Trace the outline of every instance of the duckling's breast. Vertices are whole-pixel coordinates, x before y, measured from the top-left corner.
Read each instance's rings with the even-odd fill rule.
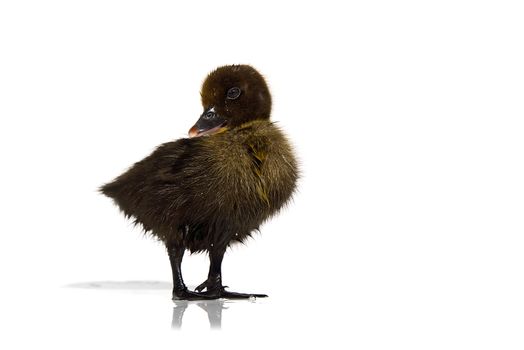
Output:
[[[248,232],[257,228],[264,221],[279,210],[289,200],[295,189],[298,176],[297,164],[291,146],[282,132],[270,122],[252,122],[244,127],[211,137],[206,138],[208,154],[213,160],[213,165],[209,170],[211,176],[217,181],[213,189],[216,201],[232,220],[238,222],[244,231]]]

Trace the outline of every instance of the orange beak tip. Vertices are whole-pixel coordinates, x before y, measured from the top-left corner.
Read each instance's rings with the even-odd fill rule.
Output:
[[[194,126],[189,130],[188,134],[189,138],[192,138],[198,136],[198,129]]]

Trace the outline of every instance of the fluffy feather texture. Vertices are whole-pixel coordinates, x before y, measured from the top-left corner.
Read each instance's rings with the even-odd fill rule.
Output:
[[[265,80],[258,71],[247,65],[236,65],[234,66],[223,66],[210,73],[203,83],[201,91],[201,98],[204,108],[214,106],[217,113],[227,118],[229,127],[232,128],[239,126],[244,123],[254,120],[269,120],[271,111],[271,96]],[[239,87],[242,92],[241,98],[234,100],[223,99],[230,87]]]
[[[129,170],[100,189],[103,194],[112,198],[122,211],[167,245],[183,246],[192,252],[206,251],[213,246],[227,246],[235,242],[241,242],[270,217],[278,212],[291,197],[295,189],[298,176],[297,164],[291,147],[282,131],[270,121],[271,99],[266,83],[260,74],[250,66],[223,66],[210,74],[203,85],[201,94],[204,108],[213,105],[219,114],[226,116],[228,121],[227,128],[221,132],[208,136],[177,140],[160,145],[151,155],[133,165]],[[242,90],[243,97],[234,102],[223,98],[231,86],[239,86]]]

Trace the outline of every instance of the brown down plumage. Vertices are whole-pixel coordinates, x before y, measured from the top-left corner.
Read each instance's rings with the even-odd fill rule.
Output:
[[[222,285],[221,264],[225,249],[234,242],[242,242],[266,220],[276,213],[288,202],[295,190],[298,177],[297,165],[292,148],[281,130],[269,120],[271,108],[271,97],[265,80],[255,69],[247,65],[222,66],[209,74],[203,84],[201,94],[204,112],[190,132],[190,137],[162,144],[149,156],[135,164],[112,182],[101,187],[101,192],[112,199],[125,214],[166,245],[173,270],[173,299],[245,298],[266,295],[228,292]],[[208,279],[193,292],[188,290],[183,282],[180,264],[185,250],[192,252],[208,252],[210,257],[210,268]]]

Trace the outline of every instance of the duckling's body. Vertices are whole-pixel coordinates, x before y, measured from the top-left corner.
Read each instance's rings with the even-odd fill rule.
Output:
[[[189,133],[193,136],[206,135],[199,137],[186,138],[162,144],[152,154],[136,164],[112,182],[102,187],[100,191],[113,199],[123,212],[165,243],[171,262],[174,284],[173,299],[243,298],[266,295],[225,292],[221,279],[221,263],[226,248],[234,242],[241,242],[286,203],[294,191],[298,175],[296,162],[291,148],[282,131],[269,121],[269,111],[266,106],[270,99],[265,82],[260,83],[261,76],[250,66],[224,66],[209,75],[204,84],[202,94],[205,112]],[[196,252],[207,251],[210,257],[210,268],[208,279],[193,292],[187,290],[182,278],[181,263],[185,250]],[[220,100],[222,85],[226,86],[227,96],[223,105]],[[250,114],[248,104],[242,105],[241,94],[255,108]],[[231,84],[240,86],[231,88]]]
[[[103,188],[103,193],[114,199],[126,215],[132,217],[148,231],[166,243],[179,243],[192,252],[207,251],[213,245],[226,245],[245,239],[267,219],[278,211],[292,194],[297,176],[295,160],[287,141],[282,133],[273,123],[266,121],[254,121],[233,130],[205,137],[182,139],[161,145],[149,156],[134,165],[131,169]]]

